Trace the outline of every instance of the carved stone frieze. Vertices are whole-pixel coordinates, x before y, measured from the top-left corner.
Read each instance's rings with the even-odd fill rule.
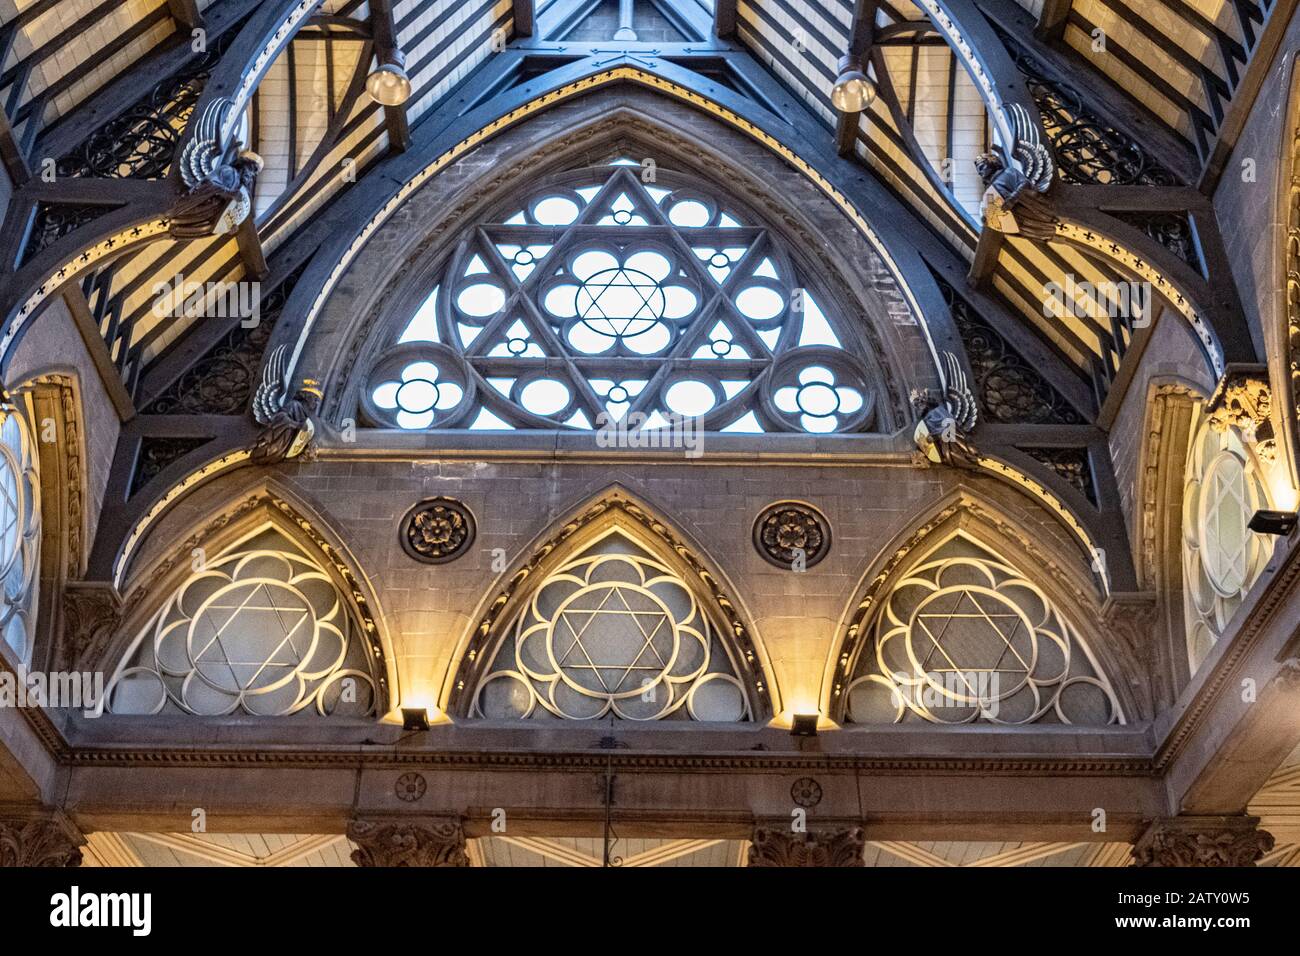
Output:
[[[1267,370],[1261,366],[1230,366],[1209,404],[1208,411],[1211,427],[1220,432],[1236,427],[1248,444],[1256,444],[1257,453],[1268,462],[1276,459],[1276,442],[1272,425],[1272,394]]]
[[[54,819],[0,818],[0,868],[33,867],[76,867],[82,864],[82,854],[79,845],[83,841],[69,825]]]
[[[354,820],[348,825],[347,836],[358,847],[351,854],[352,861],[359,867],[469,867],[464,831],[457,821],[382,821]]]
[[[865,834],[861,827],[799,834],[784,830],[759,827],[753,831],[748,859],[748,867],[864,867]]]
[[[64,589],[63,612],[63,632],[57,654],[59,665],[77,671],[98,661],[122,622],[123,601],[114,587],[106,583],[84,582],[67,582]]]
[[[1141,867],[1245,867],[1254,865],[1274,847],[1274,836],[1258,828],[1259,819],[1254,817],[1216,817],[1178,817],[1154,821],[1132,849],[1134,865]]]

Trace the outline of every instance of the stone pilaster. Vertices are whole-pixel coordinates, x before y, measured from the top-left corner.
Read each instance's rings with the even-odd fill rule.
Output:
[[[1135,867],[1245,867],[1254,865],[1274,847],[1274,836],[1258,828],[1259,818],[1244,816],[1186,816],[1153,821],[1134,847],[1132,853]]]
[[[861,828],[830,830],[800,834],[781,829],[756,827],[752,835],[748,861],[749,867],[862,867],[865,835]]]
[[[0,817],[0,868],[21,867],[76,867],[82,864],[82,854],[79,848],[85,840],[66,819],[61,817],[44,816],[40,817]]]
[[[347,837],[358,846],[351,854],[353,862],[362,867],[469,867],[465,836],[458,821],[426,820],[355,820],[348,825]]]

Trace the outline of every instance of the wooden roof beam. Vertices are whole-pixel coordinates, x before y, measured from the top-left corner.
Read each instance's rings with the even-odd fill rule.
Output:
[[[1221,123],[1197,182],[1198,187],[1205,195],[1213,195],[1226,169],[1232,154],[1251,114],[1265,80],[1270,74],[1288,28],[1297,10],[1300,0],[1276,0],[1259,36],[1258,42],[1251,51],[1248,63]]]

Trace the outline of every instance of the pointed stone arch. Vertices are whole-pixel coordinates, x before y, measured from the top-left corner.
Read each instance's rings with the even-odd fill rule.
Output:
[[[319,283],[310,273],[300,291],[304,330],[291,323],[276,332],[275,343],[296,341],[298,371],[326,382],[325,416],[336,421],[349,416],[377,348],[396,335],[426,297],[457,238],[508,195],[577,158],[595,159],[621,140],[647,155],[682,158],[687,169],[716,171],[717,187],[740,195],[768,221],[790,231],[794,248],[823,248],[836,265],[822,270],[842,285],[829,309],[847,316],[873,315],[890,320],[857,324],[870,339],[863,351],[886,378],[881,429],[895,429],[912,415],[908,399],[912,388],[933,388],[937,377],[927,323],[934,324],[937,347],[963,353],[931,274],[907,269],[905,282],[876,229],[819,173],[755,129],[730,122],[705,102],[676,103],[668,90],[619,75],[616,94],[597,85],[584,89],[571,114],[558,119],[545,109],[522,111],[518,120],[475,143],[467,172],[455,166],[462,154],[444,158],[420,176],[367,226],[364,238],[349,246],[312,301],[306,293]],[[775,173],[746,172],[747,167],[771,163],[810,197],[793,202],[770,186]],[[846,242],[816,239],[825,220],[842,217]],[[812,202],[826,207],[813,221],[799,209]],[[764,144],[756,147],[746,132]],[[876,264],[864,271],[867,258]]]
[[[1184,608],[1183,528],[1186,475],[1195,416],[1210,396],[1201,385],[1177,376],[1158,376],[1148,382],[1134,503],[1134,534],[1139,587],[1155,596],[1155,621],[1160,637],[1153,645],[1152,676],[1153,695],[1159,706],[1168,707],[1190,677],[1186,648],[1186,626]]]
[[[95,655],[109,676],[107,709],[112,712],[115,687],[126,669],[149,667],[170,678],[171,662],[149,657],[148,643],[173,627],[199,636],[185,646],[207,647],[204,634],[220,631],[242,608],[218,606],[207,598],[209,590],[228,591],[242,599],[252,593],[248,605],[280,620],[283,595],[297,589],[297,596],[289,595],[291,625],[317,628],[304,645],[291,630],[263,664],[293,671],[305,691],[284,711],[297,713],[310,707],[324,714],[341,676],[363,678],[372,706],[361,706],[356,715],[384,716],[400,700],[394,658],[376,596],[350,549],[315,509],[273,480],[260,482],[175,534],[177,543],[129,578],[111,640]],[[269,716],[273,711],[246,706],[238,668],[257,665],[232,660],[216,663],[234,683],[225,693],[238,699],[229,710],[200,714],[215,717],[241,712]],[[171,694],[158,697],[158,708],[143,707],[143,712],[160,713],[167,709],[189,710]],[[283,552],[281,564],[262,575],[257,562],[270,562],[269,552]],[[186,662],[193,678],[208,662],[200,651]],[[216,608],[207,621],[199,620],[196,601],[206,610]],[[343,645],[313,652],[304,648],[324,647],[329,640]],[[187,599],[187,590],[198,587],[199,599]],[[321,668],[322,654],[336,663]]]
[[[488,681],[515,667],[496,666],[502,654],[515,654],[515,641],[526,631],[538,632],[546,642],[573,639],[548,659],[549,672],[525,666],[516,693],[529,697],[530,706],[520,708],[519,716],[590,717],[611,715],[636,720],[689,717],[706,720],[705,709],[686,697],[704,684],[721,681],[740,690],[743,706],[736,720],[765,722],[780,710],[780,696],[770,679],[767,657],[726,581],[692,540],[618,485],[590,499],[554,525],[529,547],[488,597],[473,630],[458,651],[445,696],[447,712],[454,717],[485,716],[481,691]],[[641,632],[646,646],[632,649],[632,659],[608,666],[627,669],[629,674],[601,674],[603,661],[580,644],[559,611],[548,616],[541,591],[561,578],[596,602],[589,609],[568,592],[560,603],[585,616],[576,629],[592,624],[607,595],[623,615],[654,617]],[[550,697],[541,707],[535,685],[546,683],[595,692],[587,698],[602,701],[590,712],[575,713]],[[658,643],[660,633],[674,649],[684,633],[703,645],[703,659],[673,652],[674,668]],[[637,568],[627,588],[635,597],[612,593],[623,588],[623,576],[602,584],[606,564]],[[591,679],[583,683],[561,659],[572,650]],[[637,674],[653,659],[656,664],[645,685]],[[677,606],[668,591],[687,597]],[[534,690],[521,689],[531,681]]]
[[[1007,580],[1034,591],[1043,613],[1034,620],[1053,618],[1052,633],[1078,652],[1070,660],[1084,665],[1065,676],[1083,678],[1113,705],[1112,722],[1124,723],[1146,716],[1149,707],[1134,694],[1130,682],[1139,683],[1142,669],[1137,653],[1104,624],[1105,606],[1098,596],[1091,570],[1082,564],[1078,554],[1049,544],[996,504],[967,487],[961,487],[922,514],[884,549],[866,572],[841,622],[839,648],[828,664],[823,683],[823,709],[833,720],[852,723],[849,690],[872,670],[879,626],[901,584],[917,585],[916,572],[936,572],[935,563],[948,558],[974,566],[990,579],[974,582],[1003,611],[1014,634],[1017,619],[1028,624],[1031,613],[1017,613],[1000,591]],[[892,699],[910,715],[909,694],[927,692],[934,683],[923,668],[916,681]],[[962,616],[964,596],[955,591],[941,610],[945,615]],[[909,649],[913,646],[911,618],[893,621]],[[915,663],[923,664],[931,650],[943,658],[941,640],[929,639],[926,652],[918,652]],[[938,594],[946,590],[949,582],[930,580],[920,585]],[[960,723],[985,717],[964,712],[945,722]],[[951,660],[934,669],[961,671]],[[967,542],[970,547],[955,547],[945,551],[953,541]],[[1047,686],[1056,675],[1047,674]]]
[[[57,646],[65,609],[58,604],[66,586],[83,574],[88,556],[90,518],[89,461],[84,424],[81,378],[74,368],[54,367],[29,377],[11,392],[23,404],[32,430],[39,481],[41,542],[38,598],[36,608],[36,648],[31,662],[34,667],[59,665]]]

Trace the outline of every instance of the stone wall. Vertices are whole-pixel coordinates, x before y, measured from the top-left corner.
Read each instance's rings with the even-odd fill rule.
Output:
[[[1285,117],[1295,51],[1300,50],[1300,16],[1291,23],[1282,44],[1281,52],[1269,72],[1214,197],[1214,204],[1243,304],[1256,341],[1266,343],[1269,356],[1278,355],[1283,344],[1282,327],[1283,290],[1279,245],[1286,213],[1279,200],[1280,163],[1285,141],[1293,135],[1296,117]],[[1248,161],[1252,164],[1254,177],[1247,181]]]
[[[894,464],[776,464],[711,462],[708,457],[692,462],[611,461],[607,462],[416,460],[323,460],[280,467],[272,479],[293,497],[324,514],[333,534],[349,549],[376,595],[380,620],[391,639],[404,693],[436,698],[458,660],[457,652],[511,573],[585,503],[617,484],[661,516],[717,575],[772,664],[774,680],[785,701],[817,697],[827,663],[838,650],[846,616],[858,600],[869,568],[900,545],[898,539],[963,486],[1014,519],[1041,552],[1072,562],[1074,576],[1087,575],[1084,552],[1060,523],[1026,496],[997,481],[948,469],[918,469],[904,456]],[[805,500],[820,509],[832,525],[833,544],[826,559],[801,574],[776,568],[757,552],[751,540],[752,524],[765,505],[788,499]],[[130,592],[175,545],[272,475],[246,469],[211,482],[180,502],[155,525],[134,560],[125,591]],[[474,548],[459,560],[431,567],[408,556],[399,540],[400,519],[418,500],[447,495],[469,506],[479,529]],[[492,569],[498,548],[508,564],[504,573]],[[1043,568],[1026,567],[1024,573],[1047,578]],[[1095,622],[1079,621],[1085,632]]]

